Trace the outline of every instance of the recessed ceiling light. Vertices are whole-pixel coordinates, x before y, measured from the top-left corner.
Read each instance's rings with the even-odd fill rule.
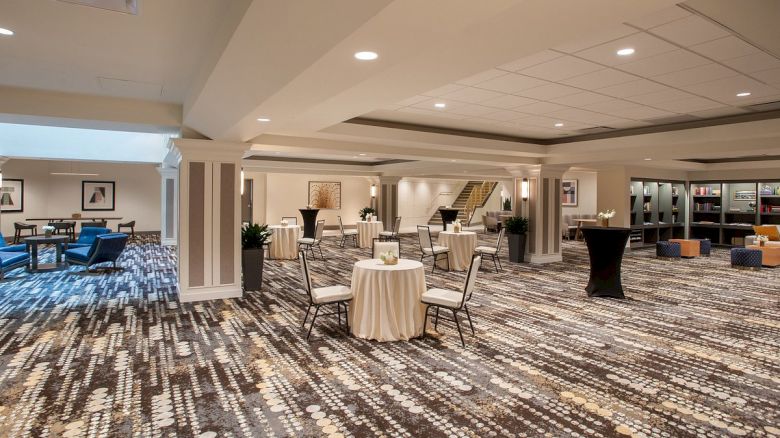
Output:
[[[615,53],[620,56],[627,56],[631,55],[635,53],[635,49],[633,48],[622,48],[624,49],[620,49]]]
[[[751,92],[747,92],[748,91],[744,92],[740,92],[735,95],[738,97],[746,97],[751,95]]]
[[[446,103],[439,102],[434,104],[434,107],[439,108],[441,109],[446,107]]]
[[[257,121],[260,122],[269,122],[272,120],[269,118],[265,117],[264,117],[257,118]]]
[[[14,32],[8,29],[4,28],[0,28],[0,35],[9,36],[15,35],[14,34]]]
[[[645,161],[650,161],[653,159],[651,158],[644,158]]]
[[[456,162],[456,160],[454,159],[452,159],[451,162]]]
[[[361,156],[365,156],[367,154],[363,153],[358,154]]]
[[[378,58],[378,54],[376,52],[368,51],[355,52],[354,57],[359,60],[374,60]]]
[[[557,127],[562,127],[565,125],[561,122],[557,122],[559,123],[555,123],[554,126]]]

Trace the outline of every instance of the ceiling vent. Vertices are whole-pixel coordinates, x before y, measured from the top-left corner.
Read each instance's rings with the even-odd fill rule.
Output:
[[[136,15],[138,14],[138,0],[58,0],[62,2],[86,6],[113,11],[129,14]]]
[[[579,133],[584,134],[594,134],[608,132],[613,131],[616,129],[615,128],[604,126],[599,126],[595,127],[587,128],[579,130],[578,131]]]
[[[771,102],[756,104],[755,105],[743,106],[742,108],[758,112],[776,110],[780,109],[780,101]]]

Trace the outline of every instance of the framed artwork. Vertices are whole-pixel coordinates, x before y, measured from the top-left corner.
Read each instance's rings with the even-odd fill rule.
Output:
[[[578,180],[574,179],[575,180],[562,180],[562,206],[569,207],[576,207],[578,204]]]
[[[335,182],[309,181],[309,190],[308,203],[312,208],[325,209],[341,209],[341,182]]]
[[[5,212],[23,212],[24,204],[24,179],[2,179],[2,186],[0,189],[0,211]]]
[[[756,190],[737,190],[733,192],[733,201],[756,201]]]
[[[115,182],[111,181],[82,181],[82,210],[87,211],[115,211]]]

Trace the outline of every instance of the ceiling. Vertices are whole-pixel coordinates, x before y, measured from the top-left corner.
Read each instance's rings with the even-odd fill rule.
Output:
[[[755,111],[752,105],[780,101],[780,59],[748,42],[728,28],[677,5],[607,29],[591,37],[578,39],[516,60],[436,88],[363,115],[366,118],[544,139],[718,117]],[[618,56],[616,51],[631,47],[636,51],[628,56]],[[750,92],[750,96],[738,97],[739,92]]]

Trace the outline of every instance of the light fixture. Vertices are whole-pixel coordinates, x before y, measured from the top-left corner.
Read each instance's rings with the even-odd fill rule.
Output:
[[[553,125],[556,127],[563,127],[564,125],[564,123],[560,122],[558,122]]]
[[[61,176],[99,176],[99,174],[97,173],[89,173],[69,172],[51,172],[50,175]]]
[[[625,48],[617,50],[617,55],[622,56],[627,56],[631,55],[635,53],[635,49],[633,48]]]
[[[240,173],[241,184],[240,187],[240,194],[243,195],[244,193],[245,180],[244,177],[244,170],[242,169]]]
[[[358,154],[361,156],[365,156],[367,154],[363,153]]]
[[[740,92],[735,95],[738,97],[746,97],[751,95],[753,93],[745,91],[744,92]]]
[[[522,199],[524,202],[528,200],[529,196],[529,183],[528,178],[523,177],[521,184],[521,195]]]
[[[4,28],[0,28],[0,35],[7,36],[13,36],[14,34],[15,33],[11,30]]]
[[[257,121],[260,122],[269,122],[272,120],[269,118],[265,117],[264,117],[257,118]]]
[[[374,60],[378,58],[378,54],[376,52],[370,51],[362,51],[354,53],[354,56],[356,59],[366,61],[370,60]]]
[[[650,161],[653,159],[651,158],[644,158],[644,161]]]
[[[446,107],[446,103],[440,102],[434,104],[434,107],[441,109],[445,108]]]
[[[375,184],[372,184],[370,188],[370,194],[371,198],[375,198],[376,197],[377,189]]]
[[[3,178],[2,171],[0,171],[0,188],[2,188],[2,184]]]

